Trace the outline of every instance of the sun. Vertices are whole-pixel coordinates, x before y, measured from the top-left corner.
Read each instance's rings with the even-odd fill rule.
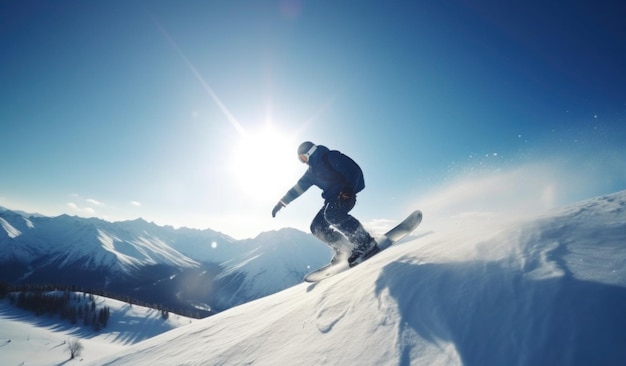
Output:
[[[266,125],[256,131],[244,131],[232,155],[231,167],[232,175],[241,189],[242,193],[257,201],[264,202],[273,202],[280,198],[290,187],[294,185],[303,171],[298,161],[296,152],[297,144],[294,138],[281,133],[271,125]]]

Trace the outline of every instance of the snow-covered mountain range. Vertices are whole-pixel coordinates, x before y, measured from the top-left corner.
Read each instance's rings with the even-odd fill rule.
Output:
[[[98,219],[67,216],[46,217],[0,208],[0,278],[11,283],[45,283],[79,285],[86,288],[103,289],[121,295],[128,295],[150,303],[157,303],[175,308],[194,309],[202,315],[222,310],[276,292],[299,283],[307,272],[326,263],[331,255],[328,248],[312,236],[294,229],[287,229],[264,233],[253,239],[237,240],[215,231],[165,227],[139,219],[113,223]]]

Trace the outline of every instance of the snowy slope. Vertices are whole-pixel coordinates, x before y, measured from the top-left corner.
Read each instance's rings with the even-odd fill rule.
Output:
[[[6,235],[11,238],[15,238],[21,235],[21,231],[20,231],[14,227],[8,222],[4,219],[0,217],[0,226],[6,231]]]
[[[96,333],[88,328],[73,326],[55,317],[50,319],[47,315],[35,317],[32,312],[19,309],[9,304],[8,299],[0,300],[0,360],[3,365],[78,365],[87,361],[91,361],[123,350],[141,341],[176,328],[187,326],[196,320],[170,313],[168,319],[163,319],[159,311],[135,305],[130,305],[116,300],[95,296],[97,308],[109,307],[111,315],[107,327]],[[70,339],[78,339],[85,347],[79,358],[68,362],[69,356],[65,343]]]
[[[184,328],[173,330],[98,361],[93,365],[230,365],[235,364],[280,365],[296,364],[405,365],[620,365],[626,359],[626,196],[626,191],[607,196],[591,199],[524,222],[502,228],[491,222],[463,230],[429,230],[426,222],[420,230],[423,235],[393,247],[352,270],[316,284],[302,284],[268,297],[233,308]]]

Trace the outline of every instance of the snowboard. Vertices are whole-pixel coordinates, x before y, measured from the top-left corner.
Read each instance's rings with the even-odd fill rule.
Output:
[[[310,272],[304,277],[304,281],[309,282],[317,282],[345,271],[365,261],[384,250],[388,248],[414,231],[422,221],[422,213],[420,210],[416,210],[409,215],[409,216],[396,226],[384,234],[382,238],[377,245],[378,249],[360,262],[353,264],[352,266],[345,260],[334,263],[331,263],[317,270]]]

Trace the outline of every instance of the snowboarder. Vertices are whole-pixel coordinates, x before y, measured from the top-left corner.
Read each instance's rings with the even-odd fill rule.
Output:
[[[350,265],[359,263],[377,250],[377,243],[357,219],[348,214],[356,204],[356,194],[364,189],[365,185],[361,168],[350,158],[338,151],[306,141],[299,146],[297,151],[300,161],[309,165],[308,169],[298,181],[280,200],[271,211],[274,218],[278,211],[300,196],[313,185],[321,188],[324,204],[311,223],[310,230],[314,235],[335,250],[333,262],[340,259],[340,243],[345,237],[352,245],[352,251],[348,259]]]

